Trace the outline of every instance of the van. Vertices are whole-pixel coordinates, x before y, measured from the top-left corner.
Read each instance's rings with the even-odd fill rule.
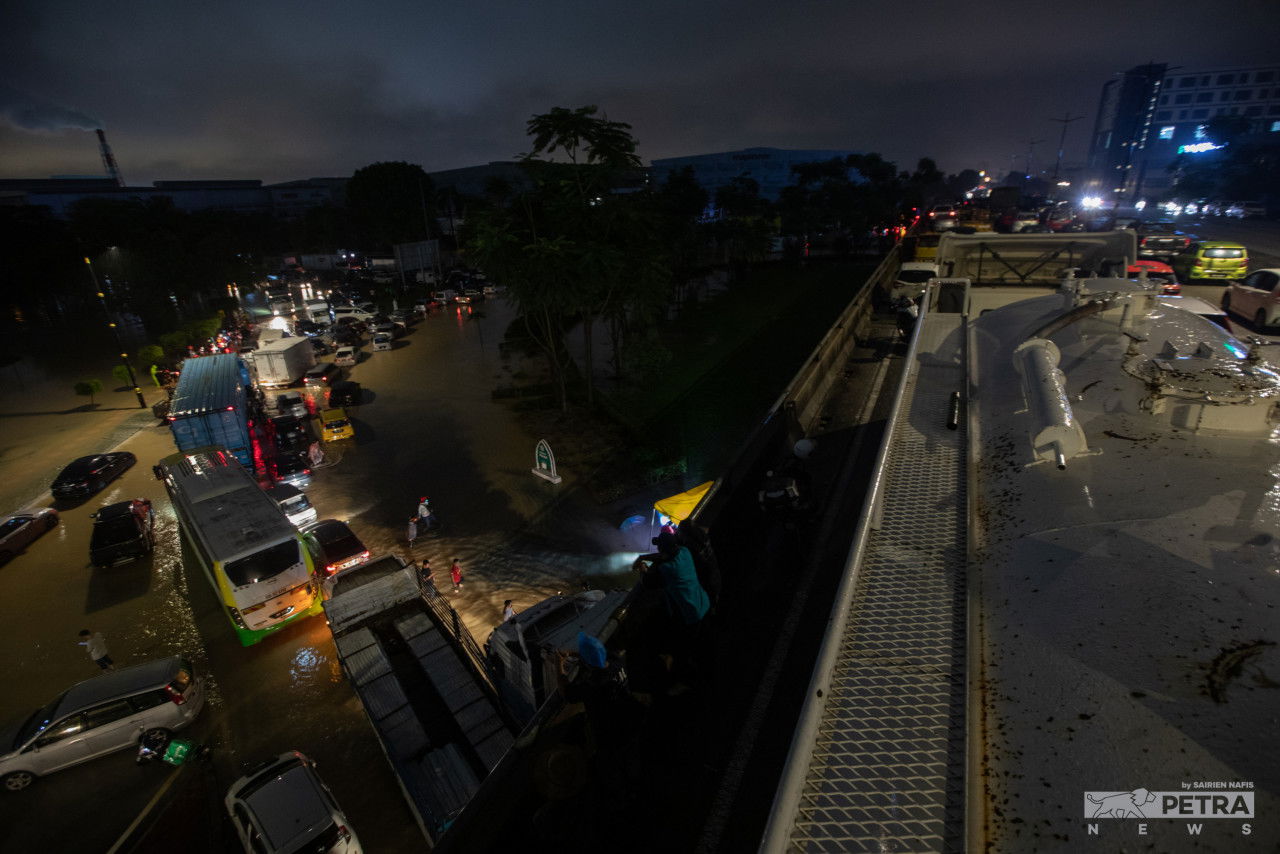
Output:
[[[368,321],[372,319],[374,313],[355,306],[338,306],[333,309],[333,314],[335,323],[345,317],[363,321]]]
[[[1181,281],[1186,282],[1196,279],[1242,279],[1248,272],[1248,251],[1242,244],[1231,241],[1201,241],[1191,243],[1182,251],[1171,258],[1170,263]]]
[[[201,711],[205,698],[203,682],[186,659],[176,656],[113,671],[79,683],[0,734],[0,782],[11,792],[26,788],[37,778],[124,748],[137,746],[141,740],[167,740],[172,733],[189,725]]]

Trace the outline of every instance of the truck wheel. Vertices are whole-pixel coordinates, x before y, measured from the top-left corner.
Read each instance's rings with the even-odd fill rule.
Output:
[[[13,771],[3,776],[3,784],[6,790],[12,792],[20,791],[30,786],[36,780],[35,775],[27,771]]]

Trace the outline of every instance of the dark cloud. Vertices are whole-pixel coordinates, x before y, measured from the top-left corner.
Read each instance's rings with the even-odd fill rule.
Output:
[[[906,168],[928,155],[952,172],[970,166],[1001,170],[1024,160],[1033,139],[1035,162],[1051,164],[1060,130],[1053,117],[1085,115],[1068,128],[1067,160],[1082,159],[1101,86],[1111,74],[1149,60],[1197,68],[1271,62],[1275,3],[1239,0],[1228,17],[1190,0],[1133,0],[1122,5],[1085,0],[1070,4],[798,2],[782,4],[755,1],[536,3],[484,0],[463,4],[382,0],[361,4],[319,0],[306,4],[241,0],[193,6],[148,0],[93,6],[71,0],[47,0],[38,4],[10,3],[14,26],[0,37],[7,62],[0,141],[0,174],[19,177],[98,170],[94,138],[54,128],[93,127],[102,116],[122,171],[133,182],[189,177],[258,177],[270,181],[350,173],[376,160],[408,160],[433,171],[509,158],[528,147],[523,128],[529,116],[556,106],[598,105],[613,119],[632,123],[645,159],[762,145],[878,151]]]
[[[43,132],[67,129],[79,129],[90,130],[102,127],[103,122],[80,111],[46,101],[4,85],[0,85],[0,118],[15,128],[26,131]]]

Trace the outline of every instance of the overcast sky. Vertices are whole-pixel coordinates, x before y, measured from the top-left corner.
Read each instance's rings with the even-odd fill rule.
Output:
[[[1061,126],[1053,117],[1085,116],[1068,127],[1066,160],[1083,159],[1102,84],[1114,73],[1151,60],[1194,69],[1275,62],[1280,41],[1280,5],[1275,0],[1079,2],[724,2],[649,0],[441,2],[422,0],[210,2],[9,0],[0,45],[0,178],[103,173],[92,127],[103,126],[125,179],[136,186],[160,179],[259,178],[271,182],[318,176],[345,176],[374,161],[406,160],[432,171],[507,159],[527,149],[525,120],[552,107],[597,104],[611,119],[631,123],[643,160],[761,146],[873,150],[907,168],[926,155],[951,172],[968,167],[1005,171],[1037,140],[1034,161],[1051,169]]]

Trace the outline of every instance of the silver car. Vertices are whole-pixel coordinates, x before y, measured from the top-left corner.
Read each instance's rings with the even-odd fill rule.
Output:
[[[204,701],[203,681],[184,658],[174,656],[107,673],[79,683],[27,717],[0,731],[0,781],[8,791],[19,791],[30,785],[36,778],[138,744],[142,738],[165,739],[173,732],[189,725],[201,711]]]
[[[281,852],[325,852],[329,854],[361,854],[360,843],[327,787],[316,773],[314,762],[299,752],[291,751],[268,760],[251,769],[231,786],[223,802],[245,851],[254,854]]]

